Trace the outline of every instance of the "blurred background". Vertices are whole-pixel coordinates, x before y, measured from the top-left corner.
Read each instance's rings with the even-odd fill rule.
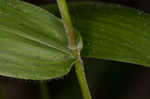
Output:
[[[143,67],[138,65],[124,63],[118,62],[109,61],[84,58],[86,74],[90,89],[92,93],[93,99],[150,99],[150,68]],[[0,95],[1,99],[41,99],[40,84],[38,81],[28,81],[11,78],[3,77],[1,75],[0,80]],[[72,69],[70,73],[64,77],[63,78],[46,81],[43,83],[47,84],[49,99],[83,99],[81,93],[74,71],[74,69]],[[135,8],[137,8],[145,12],[150,13],[150,1],[148,0],[67,0],[70,1],[99,1],[111,3],[115,3],[128,6]],[[37,5],[38,5],[50,3],[56,3],[56,0],[23,0]]]

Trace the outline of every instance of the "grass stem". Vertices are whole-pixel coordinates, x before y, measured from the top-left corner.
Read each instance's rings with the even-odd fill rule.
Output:
[[[85,75],[83,62],[80,56],[80,49],[77,48],[76,40],[75,40],[76,38],[75,37],[74,30],[71,20],[69,13],[69,11],[67,5],[66,0],[57,0],[58,6],[61,14],[62,20],[64,24],[65,29],[68,37],[69,43],[69,45],[72,50],[73,55],[77,58],[78,61],[75,64],[75,69],[78,80],[81,88],[82,94],[84,98],[85,99],[92,99],[88,86],[86,79],[86,76]]]

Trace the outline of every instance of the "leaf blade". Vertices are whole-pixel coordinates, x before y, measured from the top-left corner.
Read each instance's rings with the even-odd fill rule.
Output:
[[[89,2],[91,3],[82,3],[70,4],[70,11],[75,28],[80,32],[83,39],[83,42],[84,46],[81,55],[85,57],[89,57],[101,59],[111,60],[125,62],[143,65],[149,67],[150,61],[150,53],[149,55],[150,47],[150,40],[150,30],[148,27],[150,24],[150,15],[142,12],[135,9],[130,8],[118,5],[112,4],[99,3],[95,3]],[[59,16],[59,15],[54,4],[52,7],[45,6],[44,8],[54,13],[54,14]]]
[[[0,75],[1,75],[18,78],[22,79],[41,80],[45,80],[63,76],[64,75],[70,71],[71,66],[75,59],[76,58],[72,56],[71,51],[68,47],[68,42],[67,38],[62,22],[56,17],[44,10],[40,8],[24,2],[23,1],[15,0],[0,0],[0,46],[1,44],[0,51]]]

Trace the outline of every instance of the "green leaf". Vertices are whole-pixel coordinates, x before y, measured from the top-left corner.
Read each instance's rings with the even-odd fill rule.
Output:
[[[17,0],[0,0],[0,75],[24,79],[39,80],[43,80],[50,79],[62,76],[69,72],[71,67],[71,65],[74,61],[76,57],[72,56],[71,51],[68,47],[68,41],[62,22],[57,18],[48,12],[40,8],[24,2]]]
[[[150,15],[134,9],[122,6],[113,4],[98,3],[93,3],[89,2],[91,3],[82,3],[70,4],[70,10],[72,18],[73,23],[76,29],[81,33],[83,40],[84,47],[83,48],[82,52],[82,56],[95,58],[102,59],[118,61],[144,65],[150,67],[150,27],[149,29],[150,23]],[[50,5],[44,6],[44,8],[47,9],[57,15],[59,15],[57,9],[55,5],[51,5],[49,8]]]

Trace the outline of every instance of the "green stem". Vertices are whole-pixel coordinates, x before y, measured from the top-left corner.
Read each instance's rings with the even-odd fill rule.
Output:
[[[72,50],[73,55],[76,57],[77,57],[77,62],[75,64],[75,69],[78,80],[81,88],[82,94],[84,98],[85,99],[92,99],[88,86],[85,75],[84,70],[84,66],[82,60],[80,56],[80,50],[81,49],[77,48],[77,44],[76,44],[74,31],[71,20],[68,9],[67,5],[66,0],[57,0],[57,1],[61,15],[63,23],[64,23],[65,30],[66,30],[69,42],[69,45]]]
[[[75,68],[77,77],[80,84],[81,89],[83,94],[84,99],[92,99],[89,89],[87,83],[84,71],[84,66],[82,61],[80,58],[80,61],[79,59],[75,65]]]
[[[3,87],[4,89],[5,87],[4,88],[2,83],[0,83],[0,99],[8,99],[8,96],[7,98],[8,94],[7,96],[3,91]]]
[[[41,95],[41,99],[50,99],[48,88],[47,83],[43,81],[40,81],[40,87]]]
[[[68,8],[66,2],[66,0],[57,0],[57,1],[61,15],[64,25],[66,32],[68,37],[69,43],[70,48],[74,50],[75,48],[76,50],[76,45],[74,33],[72,24],[69,13]]]

